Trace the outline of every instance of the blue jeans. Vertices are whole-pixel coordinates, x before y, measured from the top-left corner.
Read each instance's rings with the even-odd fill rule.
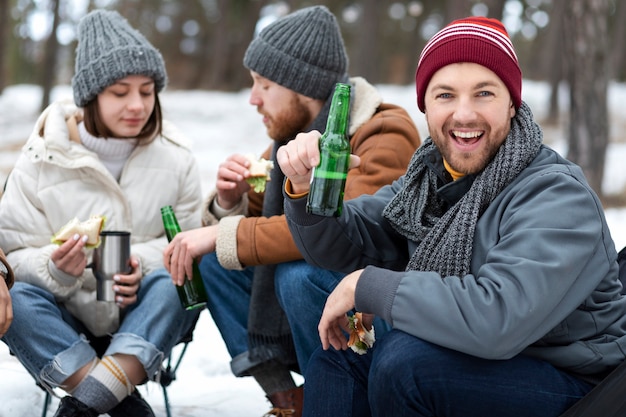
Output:
[[[292,333],[296,349],[300,371],[304,375],[313,352],[321,345],[318,330],[318,326],[327,297],[335,288],[344,276],[344,274],[321,269],[310,265],[303,261],[286,263],[278,265],[275,278],[277,295],[280,305],[286,313]],[[380,318],[376,318],[373,323],[376,335],[380,336],[390,329],[389,325]]]
[[[351,351],[317,350],[312,357],[306,375],[303,417],[339,416],[368,417],[404,416],[471,417],[497,416],[502,417],[557,417],[592,389],[592,385],[557,369],[547,362],[522,355],[499,361],[482,359],[435,345],[398,330],[392,330],[376,341],[374,347],[365,355],[359,355]]]
[[[329,294],[342,278],[342,274],[314,267],[303,261],[294,261],[277,265],[275,276],[276,293],[280,304],[287,316],[291,329],[300,371],[304,373],[312,353],[320,344],[317,328],[326,299]],[[204,255],[199,266],[208,297],[208,308],[224,340],[229,353],[233,359],[233,372],[239,376],[237,361],[248,349],[247,326],[254,268],[250,267],[243,270],[227,270],[220,265],[215,254]],[[376,332],[383,332],[386,326],[382,320],[375,324]]]
[[[14,319],[8,331],[2,339],[26,369],[38,382],[47,387],[58,387],[70,376],[97,356],[85,335],[87,332],[85,326],[56,301],[49,291],[24,282],[16,282],[10,292],[12,299]],[[153,377],[159,372],[162,360],[170,354],[172,348],[193,325],[200,312],[195,311],[188,312],[182,308],[170,276],[164,268],[143,277],[139,290],[137,303],[122,310],[120,326],[107,348],[105,355],[120,354],[134,355],[142,364],[149,378]]]

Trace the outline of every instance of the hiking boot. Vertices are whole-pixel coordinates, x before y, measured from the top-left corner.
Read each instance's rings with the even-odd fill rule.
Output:
[[[89,407],[77,399],[70,396],[66,396],[60,400],[59,407],[53,417],[96,417],[100,414],[95,410]]]
[[[154,412],[146,401],[142,397],[139,392],[135,389],[130,395],[123,399],[120,403],[106,413],[111,417],[155,417]]]
[[[264,415],[263,417],[269,417],[273,416],[280,417],[291,417],[295,416],[295,410],[293,409],[287,409],[273,408],[265,414]]]
[[[301,417],[303,408],[303,386],[291,389],[290,390],[277,392],[268,396],[267,396],[274,408],[264,415],[264,417],[276,416],[277,417]]]

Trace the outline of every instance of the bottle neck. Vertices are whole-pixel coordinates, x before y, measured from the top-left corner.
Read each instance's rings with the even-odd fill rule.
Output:
[[[162,219],[166,236],[167,236],[168,241],[171,241],[175,235],[181,231],[180,227],[178,223],[175,215],[172,209],[168,207],[161,208]]]
[[[345,84],[338,84],[335,90],[331,104],[325,132],[346,135],[348,124],[348,118],[350,106],[350,86]]]

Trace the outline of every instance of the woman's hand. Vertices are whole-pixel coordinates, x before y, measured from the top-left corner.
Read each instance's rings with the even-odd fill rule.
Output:
[[[114,275],[113,280],[114,280],[113,289],[115,293],[115,303],[121,308],[127,307],[137,302],[137,293],[139,289],[141,281],[143,277],[142,268],[139,260],[136,256],[132,255],[130,256],[131,273],[126,275],[122,274],[118,274]]]
[[[67,240],[51,253],[51,260],[58,269],[72,276],[77,277],[82,275],[87,264],[87,257],[83,249],[84,248],[88,238],[86,235],[81,237],[80,235],[76,234],[72,238]]]

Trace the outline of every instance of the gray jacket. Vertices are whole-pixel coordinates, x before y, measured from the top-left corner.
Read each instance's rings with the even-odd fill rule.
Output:
[[[624,359],[626,350],[626,299],[620,295],[617,256],[600,201],[587,183],[581,169],[544,145],[537,157],[490,205],[477,223],[470,274],[462,277],[454,276],[443,277],[433,272],[405,271],[405,267],[417,244],[397,234],[382,215],[385,206],[401,187],[404,177],[371,196],[364,196],[345,203],[342,216],[336,219],[305,215],[305,199],[286,199],[286,214],[296,243],[309,262],[326,268],[349,272],[365,267],[356,290],[356,310],[379,315],[396,328],[436,344],[482,358],[497,360],[510,358],[521,353],[545,360],[560,368],[594,381],[605,375]]]

